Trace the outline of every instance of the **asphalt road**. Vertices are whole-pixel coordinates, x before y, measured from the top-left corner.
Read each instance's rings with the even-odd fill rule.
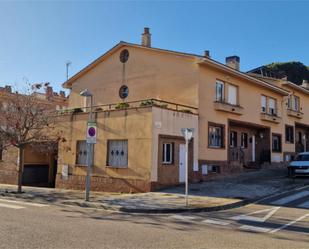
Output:
[[[154,215],[147,214],[139,215],[116,213],[99,210],[67,206],[43,205],[10,199],[0,198],[0,248],[62,248],[144,248],[208,248],[212,249],[239,248],[249,249],[253,248],[298,248],[309,249],[309,200],[309,188],[304,188],[293,193],[283,194],[246,207],[218,212],[206,213],[197,213]]]

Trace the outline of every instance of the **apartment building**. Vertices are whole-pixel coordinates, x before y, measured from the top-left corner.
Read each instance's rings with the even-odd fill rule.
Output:
[[[32,144],[25,147],[24,158],[23,185],[40,186],[48,186],[55,187],[55,178],[57,170],[57,152],[49,153],[44,152],[41,150],[36,148],[36,144]],[[12,146],[4,149],[1,145],[1,139],[0,141],[0,183],[13,184],[17,184],[18,167],[19,157],[19,152],[17,148]],[[53,91],[52,87],[46,86],[45,92],[34,92],[33,94],[43,106],[60,110],[66,109],[67,103],[67,98],[64,91],[57,93]],[[0,103],[5,103],[12,99],[16,98],[16,95],[20,95],[20,93],[12,91],[12,87],[8,85],[0,88]]]
[[[242,171],[247,168],[256,168],[272,164],[280,165],[291,158],[296,152],[308,150],[309,114],[308,85],[298,86],[285,80],[262,75],[256,71],[246,73],[240,71],[240,58],[236,56],[228,56],[224,65],[212,59],[208,50],[202,55],[189,54],[151,47],[151,35],[149,29],[145,27],[141,45],[121,42],[68,80],[62,86],[71,90],[68,106],[72,111],[62,117],[67,127],[63,134],[66,141],[59,146],[59,165],[56,183],[57,187],[83,189],[85,182],[87,153],[86,148],[86,125],[89,113],[90,99],[79,95],[86,88],[92,93],[97,127],[97,142],[94,147],[94,154],[92,172],[92,189],[101,191],[144,192],[182,183],[185,179],[184,142],[180,129],[186,127],[196,129],[190,145],[189,176],[191,182],[200,181],[219,174],[228,174]]]

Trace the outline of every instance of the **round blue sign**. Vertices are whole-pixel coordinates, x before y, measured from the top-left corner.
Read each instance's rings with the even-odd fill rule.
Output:
[[[94,127],[90,127],[88,130],[88,134],[90,137],[94,137],[96,134],[96,129]]]

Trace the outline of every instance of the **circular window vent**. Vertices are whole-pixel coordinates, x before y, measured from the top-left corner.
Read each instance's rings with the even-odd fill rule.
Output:
[[[120,56],[120,60],[122,63],[126,63],[128,61],[129,55],[129,51],[126,49],[125,49],[121,51]]]
[[[121,99],[124,99],[128,97],[129,92],[129,88],[125,85],[124,85],[120,87],[119,91],[119,95]]]

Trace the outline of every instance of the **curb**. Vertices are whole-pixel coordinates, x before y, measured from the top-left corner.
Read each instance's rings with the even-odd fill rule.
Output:
[[[126,213],[136,213],[143,214],[141,213],[156,214],[181,213],[190,212],[195,212],[193,213],[202,212],[207,212],[220,211],[245,206],[257,200],[243,200],[238,202],[219,206],[208,207],[176,208],[154,209],[148,209],[132,208],[118,207],[107,205],[97,203],[85,202],[73,202],[75,201],[62,202],[62,204],[66,205],[83,207],[88,208],[97,208],[101,209],[121,212]]]
[[[96,202],[91,202],[68,200],[56,202],[51,202],[42,196],[38,195],[37,197],[42,198],[38,201],[41,203],[48,204],[72,206],[76,206],[86,208],[92,208],[127,213],[146,214],[159,214],[180,213],[191,212],[191,213],[220,211],[242,207],[248,205],[257,204],[268,199],[272,198],[292,192],[301,190],[309,187],[309,184],[304,186],[295,188],[281,192],[274,193],[260,198],[250,199],[245,199],[238,202],[219,206],[207,207],[170,208],[156,209],[132,208],[127,208],[125,207],[108,205]],[[0,196],[7,197],[11,197],[20,199],[33,201],[35,196],[27,193],[17,194],[13,192],[2,192],[0,189]]]
[[[47,204],[61,205],[70,206],[76,206],[84,208],[92,208],[113,211],[117,212],[143,214],[158,214],[179,213],[192,212],[196,213],[201,212],[208,212],[221,211],[241,207],[257,201],[256,199],[249,200],[249,199],[242,200],[238,202],[233,203],[219,206],[207,207],[170,208],[156,209],[132,208],[124,208],[126,207],[108,205],[96,202],[90,202],[69,200],[52,202],[47,200],[42,196],[39,195],[37,201],[38,203]],[[2,192],[0,189],[0,196],[5,197],[26,200],[33,202],[35,196],[27,193],[17,194],[13,192]]]

